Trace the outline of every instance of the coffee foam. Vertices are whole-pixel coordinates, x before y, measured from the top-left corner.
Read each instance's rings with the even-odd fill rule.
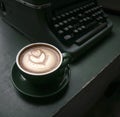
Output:
[[[49,72],[55,69],[60,63],[61,59],[60,55],[54,48],[44,45],[38,45],[36,46],[32,46],[24,50],[21,54],[19,60],[20,66],[25,70],[29,72],[34,73],[40,74]]]

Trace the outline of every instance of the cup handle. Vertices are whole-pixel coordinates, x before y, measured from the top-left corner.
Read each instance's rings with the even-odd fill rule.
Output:
[[[65,67],[69,62],[70,64],[71,56],[69,53],[62,53],[63,57],[63,61],[61,65],[61,67]]]

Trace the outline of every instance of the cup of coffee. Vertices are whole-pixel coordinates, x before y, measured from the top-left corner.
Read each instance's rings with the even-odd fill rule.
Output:
[[[71,58],[69,53],[61,53],[61,51],[59,49],[52,45],[47,43],[32,43],[34,44],[30,44],[22,48],[18,53],[16,57],[16,64],[22,76],[27,80],[36,85],[43,86],[43,87],[47,85],[48,86],[59,85],[64,79],[64,75],[65,69],[68,65],[70,62],[70,60]]]

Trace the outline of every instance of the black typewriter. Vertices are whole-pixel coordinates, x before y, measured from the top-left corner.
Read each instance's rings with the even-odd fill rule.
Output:
[[[51,29],[58,38],[61,41],[65,44],[71,44],[75,43],[79,45],[83,44],[85,42],[91,38],[93,36],[98,33],[106,27],[107,27],[107,20],[106,16],[103,11],[102,8],[102,6],[99,6],[95,3],[97,2],[87,2],[89,3],[82,4],[78,4],[75,6],[64,11],[59,13],[55,12],[55,13],[52,18],[51,25],[50,24]]]
[[[112,23],[104,12],[102,6],[98,5],[98,4],[96,0],[66,0],[68,1],[62,0],[10,0],[1,0],[1,7],[3,14],[3,19],[11,25],[27,36],[30,41],[33,42],[45,42],[53,44],[63,51],[70,52],[71,54],[80,55],[84,52],[85,52],[93,45],[99,40],[103,39],[105,35],[109,34],[109,31],[110,33],[112,27]]]

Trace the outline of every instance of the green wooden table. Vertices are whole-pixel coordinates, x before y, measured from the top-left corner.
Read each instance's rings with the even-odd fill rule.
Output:
[[[38,101],[28,100],[22,97],[16,90],[13,86],[11,82],[11,75],[12,65],[14,64],[16,55],[19,50],[26,45],[30,43],[22,34],[18,32],[7,24],[0,18],[0,117],[50,117],[54,116],[57,117],[77,117],[82,117],[87,110],[97,101],[104,92],[108,85],[119,75],[120,63],[120,25],[119,20],[120,22],[120,17],[118,16],[110,15],[110,17],[114,25],[112,33],[108,36],[102,42],[95,46],[75,63],[71,63],[71,76],[69,86],[66,91],[65,94],[55,101],[53,101],[50,103],[42,103]]]

